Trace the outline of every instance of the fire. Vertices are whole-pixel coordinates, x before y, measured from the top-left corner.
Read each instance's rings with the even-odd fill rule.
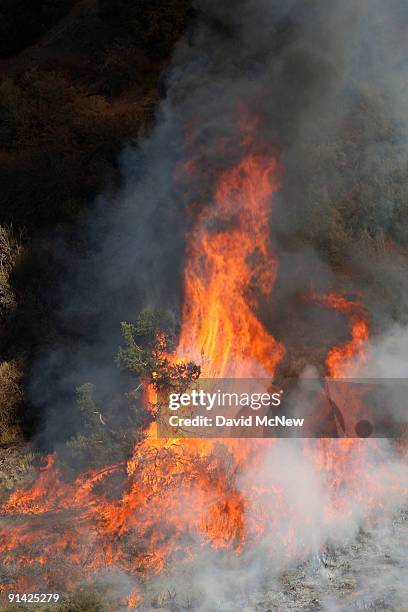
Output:
[[[293,553],[297,525],[309,526],[310,518],[301,508],[292,508],[284,487],[268,477],[264,482],[238,484],[243,470],[261,471],[265,449],[274,445],[271,440],[245,441],[157,439],[155,422],[149,426],[126,465],[109,466],[102,470],[84,472],[73,483],[65,483],[57,468],[55,454],[49,457],[36,482],[29,489],[15,491],[1,509],[6,517],[0,531],[0,550],[4,563],[13,565],[27,583],[35,577],[38,583],[63,585],[70,590],[95,570],[113,566],[141,579],[162,571],[171,560],[188,561],[197,547],[206,546],[239,554],[281,523],[282,543],[289,556]],[[256,316],[259,300],[273,292],[278,266],[269,239],[269,221],[273,197],[279,188],[279,165],[275,156],[257,152],[250,138],[245,137],[241,158],[233,167],[220,173],[215,184],[213,201],[198,212],[191,231],[185,273],[185,294],[179,345],[172,358],[176,361],[192,360],[201,364],[205,375],[213,377],[273,377],[285,351]],[[328,522],[345,509],[339,500],[339,489],[349,486],[360,467],[361,455],[355,453],[355,442],[347,440],[337,444],[327,441],[304,447],[304,456],[314,463],[316,473],[325,473],[332,488],[332,499],[325,514]],[[363,359],[368,333],[367,316],[361,304],[331,293],[316,300],[351,320],[351,341],[329,351],[326,362],[328,375],[333,378],[349,375],[355,359]],[[122,475],[124,485],[121,495],[112,500],[106,494],[112,473]],[[128,608],[136,608],[142,596],[136,588],[127,599]]]
[[[333,347],[329,352],[326,359],[326,364],[328,372],[328,376],[332,378],[345,378],[352,375],[355,371],[357,365],[366,359],[365,350],[366,344],[369,338],[368,316],[365,310],[359,302],[347,299],[341,295],[331,293],[324,296],[315,296],[315,300],[339,313],[348,316],[351,322],[351,340],[341,346]]]
[[[250,152],[235,167],[221,174],[215,192],[213,207],[205,208],[199,215],[191,239],[187,256],[188,264],[185,273],[185,296],[182,321],[182,329],[177,356],[187,355],[198,363],[203,357],[207,360],[204,369],[205,375],[222,378],[273,376],[276,367],[284,355],[284,347],[271,336],[253,312],[257,302],[252,294],[255,288],[262,295],[270,295],[274,285],[277,271],[277,263],[271,252],[269,241],[269,221],[271,196],[279,189],[276,160],[263,157]]]
[[[138,590],[134,589],[129,597],[127,601],[128,608],[132,609],[136,609],[139,603],[141,598]]]

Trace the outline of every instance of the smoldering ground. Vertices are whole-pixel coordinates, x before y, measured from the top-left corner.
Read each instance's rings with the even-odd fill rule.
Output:
[[[356,490],[344,492],[345,507],[337,510],[330,503],[330,489],[314,467],[312,458],[305,460],[303,442],[286,440],[264,448],[262,469],[246,470],[239,479],[239,486],[243,493],[257,490],[270,490],[269,512],[262,538],[248,545],[241,555],[205,549],[198,541],[194,557],[171,564],[167,571],[147,583],[140,609],[147,610],[153,605],[168,610],[230,611],[240,609],[250,612],[257,610],[323,610],[330,612],[372,609],[396,610],[405,603],[407,590],[405,578],[406,560],[400,543],[408,537],[407,515],[398,511],[403,497],[394,488],[392,479],[403,475],[406,467],[395,460],[387,442],[383,442],[380,459],[377,444],[372,444],[372,454],[368,452],[366,469],[362,471]],[[377,491],[380,511],[361,527],[365,511],[362,501],[373,494],[370,478],[374,471],[381,485]],[[254,516],[246,516],[248,524],[257,519],[257,504],[252,509]],[[387,458],[387,469],[383,470],[380,462]]]

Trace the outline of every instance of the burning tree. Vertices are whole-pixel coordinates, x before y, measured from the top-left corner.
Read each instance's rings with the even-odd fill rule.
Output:
[[[185,388],[203,372],[215,376],[272,376],[285,351],[256,316],[256,296],[273,290],[278,264],[272,253],[267,225],[270,204],[278,184],[276,173],[279,167],[275,159],[257,151],[250,134],[244,134],[242,159],[230,170],[219,173],[214,198],[215,206],[202,209],[193,228],[185,273],[185,300],[178,342],[172,326],[156,313],[144,311],[134,324],[122,324],[125,345],[119,351],[118,362],[135,380],[128,397],[145,415],[143,434],[136,437],[130,457],[92,469],[90,465],[68,481],[63,477],[56,455],[49,456],[33,486],[13,492],[2,508],[8,524],[2,532],[0,550],[6,565],[11,563],[27,586],[31,577],[49,587],[48,566],[53,565],[52,584],[63,590],[80,583],[85,571],[88,576],[103,568],[118,568],[138,583],[158,573],[174,562],[188,562],[197,550],[205,548],[242,553],[262,541],[269,542],[269,555],[279,550],[288,560],[308,551],[309,543],[296,543],[293,531],[306,529],[311,517],[295,504],[289,505],[283,482],[269,482],[261,467],[275,448],[274,440],[159,439],[148,396],[141,391],[147,386],[159,393],[164,389]],[[320,512],[327,529],[350,511],[344,491],[358,497],[356,478],[367,458],[365,446],[348,440],[336,446],[329,441],[303,447],[304,459],[322,480],[329,483],[327,506]],[[361,320],[364,310],[340,296],[321,298],[326,305],[352,318],[352,340],[328,354],[327,365],[333,377],[365,349],[366,327]],[[77,450],[113,445],[124,432],[114,431],[92,396],[92,387],[86,386],[80,390],[80,404],[86,420],[85,435],[70,445]],[[117,476],[121,484],[112,495],[112,481]],[[256,282],[259,294],[247,289]]]

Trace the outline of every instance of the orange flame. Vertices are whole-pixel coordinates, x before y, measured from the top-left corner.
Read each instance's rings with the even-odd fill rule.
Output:
[[[140,592],[136,589],[134,589],[128,598],[127,602],[128,608],[133,610],[136,609],[141,599]]]
[[[334,378],[344,378],[351,375],[356,369],[357,365],[366,359],[364,351],[367,342],[369,338],[368,316],[365,310],[359,302],[348,300],[341,295],[331,293],[327,295],[314,298],[318,301],[329,308],[346,315],[350,318],[352,339],[342,346],[332,348],[327,355],[326,362],[329,377]]]
[[[284,348],[268,332],[257,318],[253,311],[256,301],[251,293],[255,288],[263,295],[271,294],[276,278],[277,264],[271,253],[269,241],[269,218],[271,197],[278,188],[276,161],[249,152],[238,165],[220,175],[215,194],[215,206],[204,209],[199,216],[192,235],[187,256],[188,264],[185,273],[185,295],[180,342],[176,353],[178,357],[187,355],[194,361],[199,362],[204,358],[207,362],[204,366],[204,374],[215,377],[259,377],[273,375],[277,365],[284,355]]]
[[[14,492],[2,509],[7,518],[0,530],[0,553],[4,562],[13,565],[28,584],[32,576],[48,585],[57,579],[71,589],[95,569],[114,565],[139,577],[159,573],[171,559],[190,559],[195,547],[206,545],[239,553],[282,520],[282,541],[289,553],[294,544],[297,523],[308,525],[309,517],[299,509],[292,508],[283,487],[273,483],[272,476],[265,483],[237,485],[237,477],[244,467],[261,470],[265,447],[274,443],[270,440],[246,441],[188,440],[157,439],[156,424],[151,423],[126,466],[118,465],[82,474],[72,483],[65,483],[55,465],[56,456],[52,455],[31,488]],[[185,273],[185,296],[179,345],[171,359],[201,361],[205,375],[215,377],[272,377],[285,351],[256,316],[258,298],[272,293],[277,273],[277,262],[272,253],[269,238],[269,218],[272,196],[279,189],[277,160],[252,151],[251,138],[244,138],[245,154],[233,168],[220,173],[214,193],[214,202],[200,211],[192,229]],[[314,461],[317,473],[325,473],[332,488],[335,501],[327,511],[327,521],[344,507],[338,501],[340,488],[349,484],[358,469],[356,455],[352,453],[354,442],[347,440],[336,446],[329,441],[320,441],[315,446],[305,445],[305,455]],[[368,331],[365,312],[359,304],[332,294],[318,299],[326,305],[351,319],[352,339],[342,346],[330,350],[326,360],[329,376],[338,378],[351,371],[351,362],[362,357]],[[114,499],[108,497],[111,474],[121,475],[124,481],[123,492]],[[140,592],[129,594],[128,607],[136,607],[140,599]]]

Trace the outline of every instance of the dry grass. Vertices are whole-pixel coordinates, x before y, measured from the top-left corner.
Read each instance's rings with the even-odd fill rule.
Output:
[[[21,486],[30,481],[35,477],[36,471],[37,456],[33,453],[29,451],[24,451],[19,445],[6,447],[0,450],[0,490],[4,493],[13,489],[17,486]]]
[[[20,368],[16,362],[2,362],[0,365],[0,443],[4,445],[14,443],[20,436],[20,429],[17,416],[17,407],[22,398],[20,383],[22,375]]]
[[[62,597],[58,604],[53,603],[48,605],[36,605],[22,604],[12,605],[6,609],[10,611],[30,611],[34,609],[38,612],[102,612],[107,609],[102,603],[101,596],[100,594],[90,589],[84,589],[72,594],[68,597]]]
[[[21,240],[14,234],[12,227],[8,228],[0,226],[0,316],[3,316],[15,307],[15,297],[10,280],[11,274],[23,249]]]

